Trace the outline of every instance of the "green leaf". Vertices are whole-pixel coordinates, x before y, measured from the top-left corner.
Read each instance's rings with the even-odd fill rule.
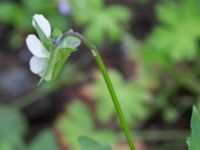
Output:
[[[37,13],[41,13],[45,15],[51,21],[53,26],[63,29],[67,29],[65,28],[69,26],[68,25],[67,19],[65,16],[61,15],[57,8],[57,4],[58,5],[56,1],[51,1],[51,3],[48,3],[48,0],[40,1],[42,0],[22,0],[21,3],[14,2],[8,1],[0,2],[0,22],[7,23],[5,24],[10,24],[15,28],[21,31],[32,31],[32,28],[30,20],[30,16],[32,16]]]
[[[126,23],[130,20],[131,16],[132,16],[130,11],[126,8],[122,6],[116,5],[106,6],[104,5],[102,0],[86,0],[80,1],[74,0],[70,0],[70,3],[73,10],[80,10],[78,11],[74,11],[72,12],[75,20],[80,25],[85,27],[84,34],[87,39],[93,43],[97,45],[101,45],[103,42],[107,42],[107,38],[108,39],[113,42],[119,41],[123,32],[123,28],[122,24]]]
[[[37,135],[37,137],[32,141],[30,145],[29,150],[46,150],[44,149],[49,150],[59,150],[59,147],[56,141],[55,135],[54,134],[52,130],[48,129],[49,130],[45,129],[47,130],[43,131]]]
[[[0,141],[0,149],[3,150],[14,150],[11,144],[11,142],[10,144],[7,140],[7,142],[3,141]]]
[[[188,143],[189,150],[199,150],[200,148],[199,140],[200,138],[200,114],[196,107],[193,107],[192,117],[191,122],[191,131],[192,129],[191,138],[190,136],[187,140],[187,145]]]
[[[81,149],[82,150],[112,150],[112,148],[110,146],[104,145],[90,138],[86,137],[79,137],[79,141]]]
[[[17,110],[11,107],[7,106],[2,106],[1,104],[0,109],[0,149],[4,150],[3,149],[7,150],[7,149],[11,150],[18,149],[22,150],[24,148],[24,144],[23,139],[27,130],[27,125],[24,116]]]
[[[104,38],[105,34],[102,30],[102,23],[98,24],[100,23],[96,22],[94,23],[92,23],[87,26],[84,31],[84,33],[83,33],[86,38],[93,43],[97,45],[99,45],[104,42]]]
[[[37,13],[41,13],[45,15],[52,24],[53,27],[56,27],[63,30],[67,28],[68,28],[68,18],[65,17],[67,16],[62,15],[58,10],[58,5],[57,1],[53,1],[49,2],[48,0],[42,0],[44,1],[38,0],[22,0],[23,14],[26,15],[27,18],[31,18],[29,17],[32,16]]]
[[[14,140],[16,140],[16,138],[19,138],[24,136],[26,132],[27,128],[27,126],[24,118],[21,113],[17,110],[11,107],[5,106],[0,106],[0,139]]]
[[[94,138],[96,140],[100,141],[104,143],[109,144],[113,143],[116,139],[116,136],[112,131],[104,129],[97,129],[95,126],[95,124],[94,119],[89,110],[88,106],[82,102],[77,100],[74,100],[68,107],[68,108],[65,114],[59,118],[59,119],[56,124],[56,125],[61,132],[65,143],[66,145],[70,146],[71,149],[75,150],[79,150],[78,137],[82,136],[86,136]]]
[[[27,0],[29,1],[25,0],[21,0],[23,1],[23,5],[26,6],[24,7],[28,9],[32,12],[40,12],[40,10],[44,9],[45,10],[52,6],[52,4],[45,3],[48,1],[44,2],[46,1],[34,0]]]
[[[99,45],[106,41],[104,40],[107,38],[108,38],[112,41],[115,42],[119,40],[121,36],[122,32],[122,28],[121,27],[112,16],[109,16],[106,12],[102,12],[100,13],[92,19],[86,28],[84,32],[84,34],[88,40],[95,44]]]
[[[110,13],[108,14],[115,18],[116,21],[122,22],[126,22],[130,21],[131,17],[133,17],[129,9],[127,9],[127,8],[120,5],[112,5],[107,8],[107,13]]]
[[[117,95],[126,119],[129,125],[129,126],[136,125],[137,125],[138,121],[138,119],[145,119],[150,113],[150,109],[145,105],[147,104],[149,99],[150,99],[150,93],[145,89],[136,85],[135,87],[133,83],[127,83],[123,78],[119,72],[113,71],[109,71],[109,74]],[[102,77],[103,76],[99,75],[96,82],[91,86],[91,90],[93,94],[97,101],[97,109],[96,107],[97,112],[97,116],[99,120],[103,123],[105,123],[109,121],[116,115],[116,111],[115,109],[109,93],[108,92],[105,82]]]
[[[157,8],[157,13],[160,20],[162,22],[168,25],[176,25],[176,24],[179,20],[179,15],[175,15],[178,14],[179,14],[180,9],[178,8],[177,7],[176,3],[175,3],[171,1],[171,2],[166,3],[162,5],[158,5]]]
[[[96,10],[100,10],[104,5],[104,1],[102,0],[81,0],[83,1],[75,0],[69,0],[70,5],[71,5],[74,10],[77,9],[75,10],[80,10],[81,12],[84,11],[89,10],[87,9],[95,11]]]
[[[167,1],[157,7],[157,12],[161,25],[157,26],[151,36],[149,37],[148,44],[149,45],[158,51],[162,52],[165,56],[169,58],[173,61],[175,62],[179,62],[185,60],[191,60],[196,58],[198,50],[198,40],[200,36],[200,16],[198,15],[200,12],[199,5],[196,0],[185,0],[180,2],[172,1]]]

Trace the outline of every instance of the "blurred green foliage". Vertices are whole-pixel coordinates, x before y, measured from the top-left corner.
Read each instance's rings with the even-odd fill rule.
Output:
[[[192,129],[191,137],[188,138],[187,142],[189,149],[187,150],[199,150],[200,148],[199,140],[200,138],[200,114],[196,107],[193,107],[192,117],[191,122],[191,131]]]
[[[82,150],[111,150],[113,149],[109,146],[101,144],[94,140],[90,138],[86,137],[81,137],[80,136],[79,141],[81,149]]]
[[[58,144],[57,143],[53,132],[51,129],[45,130],[40,133],[33,139],[29,145],[26,144],[24,139],[26,134],[27,134],[28,129],[27,128],[27,123],[24,116],[21,113],[21,112],[14,108],[4,105],[6,106],[0,106],[0,149],[3,150],[42,150],[46,149],[51,150],[59,150]]]
[[[56,1],[54,0],[42,0],[44,1],[38,0],[23,0],[19,3],[18,3],[11,1],[6,1],[0,2],[0,22],[1,22],[7,25],[11,25],[14,29],[14,31],[10,36],[10,44],[15,48],[20,48],[22,45],[24,39],[23,34],[27,32],[29,32],[33,30],[31,19],[31,18],[34,14],[39,13],[44,14],[52,24],[53,27],[56,27],[62,29],[66,29],[69,27],[69,23],[67,17],[63,15],[60,14],[58,10],[58,5]]]
[[[176,123],[187,109],[196,102],[200,105],[199,94],[200,96],[199,79],[199,61],[200,13],[200,5],[199,0],[162,0],[155,8],[159,24],[155,27],[150,35],[148,35],[146,41],[138,41],[131,33],[125,33],[125,28],[128,23],[134,19],[133,13],[125,6],[117,4],[111,5],[107,5],[104,0],[66,0],[69,4],[72,10],[71,15],[67,17],[60,14],[58,10],[58,5],[57,1],[51,0],[21,0],[19,3],[10,0],[0,2],[0,22],[10,26],[14,29],[8,33],[10,37],[10,43],[17,48],[21,47],[26,34],[32,30],[31,17],[36,13],[43,13],[49,20],[53,26],[64,30],[68,29],[69,25],[74,23],[75,27],[81,30],[88,40],[97,45],[102,46],[107,42],[117,42],[122,41],[128,51],[123,52],[131,61],[136,62],[135,73],[127,80],[118,71],[110,71],[109,73],[115,88],[127,120],[131,128],[138,127],[144,119],[150,119],[151,114],[159,112],[162,120],[165,125]],[[90,91],[95,100],[95,109],[91,109],[85,103],[80,100],[73,100],[67,107],[65,112],[58,119],[56,126],[61,132],[64,139],[64,143],[74,150],[79,150],[78,138],[81,136],[88,136],[103,143],[112,144],[117,141],[116,135],[112,130],[99,127],[99,124],[104,126],[111,125],[113,129],[116,124],[109,125],[115,117],[116,113],[102,76],[98,76],[91,86]],[[24,143],[24,137],[27,132],[27,124],[23,116],[18,110],[5,106],[0,106],[0,150],[25,150],[23,149],[37,150],[50,149],[55,150],[59,149],[52,129],[42,131],[36,137],[32,139],[29,145]],[[59,79],[45,86],[42,88],[46,90],[55,90],[64,85],[74,85],[83,81],[84,76],[73,63],[67,64]],[[199,128],[199,112],[194,108],[191,122],[192,134],[188,141],[189,150],[198,150]],[[80,143],[82,150],[89,150],[92,146],[97,147],[101,150],[102,147],[106,149],[105,145],[100,144],[92,139],[83,138]],[[64,54],[67,58],[66,50],[62,52],[58,59],[63,59],[62,66],[64,63]],[[52,34],[54,38],[60,36],[59,29]],[[184,94],[189,93],[189,98]],[[129,71],[134,68],[128,68]],[[133,1],[143,2],[138,0]]]
[[[92,42],[99,45],[105,43],[107,38],[111,41],[119,41],[124,31],[123,28],[123,24],[127,23],[132,17],[132,13],[125,7],[118,5],[114,5],[108,6],[104,5],[104,0],[85,0],[79,1],[73,0],[69,0],[70,7],[72,7],[72,16],[76,23],[84,27],[84,35]],[[69,28],[69,16],[67,17],[61,14],[58,9],[59,5],[55,0],[48,1],[48,0],[43,1],[39,0],[22,0],[21,4],[10,1],[0,2],[0,21],[15,28],[15,32],[10,37],[10,43],[14,48],[18,48],[22,46],[23,41],[23,37],[18,35],[24,34],[22,33],[32,31],[31,19],[30,16],[32,16],[36,13],[41,13],[45,15],[52,24],[53,26],[61,29],[65,29]]]
[[[25,144],[23,140],[27,130],[27,125],[25,120],[22,114],[17,110],[11,107],[1,105],[0,108],[0,149],[3,150],[17,150],[17,149],[21,150],[25,150]]]
[[[52,0],[42,0],[44,1],[38,0],[22,0],[22,2],[20,3],[16,3],[11,1],[3,2],[0,3],[0,21],[4,23],[9,24],[16,28],[17,30],[26,31],[31,31],[33,30],[30,16],[32,16],[37,13],[40,13],[45,15],[55,28],[56,27],[62,29],[66,29],[68,26],[66,17],[60,14],[58,10],[56,1]]]
[[[70,103],[66,111],[58,120],[56,124],[57,127],[60,131],[64,139],[64,143],[74,150],[79,150],[78,138],[81,136],[87,136],[106,144],[112,144],[116,141],[117,137],[116,137],[115,133],[110,130],[104,129],[97,129],[95,123],[94,116],[92,116],[92,112],[90,111],[88,106],[83,102],[79,100],[74,100],[74,101]]]
[[[93,43],[98,45],[100,46],[101,45],[109,39],[111,41],[115,42],[120,40],[122,35],[123,35],[124,29],[122,25],[129,22],[132,17],[132,14],[129,9],[120,5],[116,5],[116,4],[106,6],[104,3],[104,0],[80,0],[82,1],[76,0],[69,0],[69,3],[72,8],[72,12],[73,18],[76,22],[79,25],[84,27],[84,33],[83,33],[87,39]]]
[[[140,121],[148,117],[151,113],[151,109],[150,106],[149,108],[151,95],[150,94],[146,89],[142,87],[136,86],[132,83],[129,81],[125,81],[121,74],[119,72],[115,71],[109,71],[109,74],[112,81],[121,105],[126,119],[130,127],[139,125],[139,119]],[[105,123],[109,121],[115,116],[116,116],[116,112],[110,96],[107,89],[105,82],[102,77],[103,76],[99,75],[96,82],[95,81],[91,87],[92,94],[95,98],[97,101],[96,107],[97,111],[97,116],[99,120],[103,123]]]
[[[29,147],[29,150],[46,150],[44,149],[53,150],[57,150],[61,149],[59,147],[55,136],[53,130],[49,129],[45,129],[36,136],[35,139],[32,140]]]
[[[199,29],[200,21],[200,16],[198,15],[200,10],[200,5],[198,0],[182,0],[178,1],[168,0],[163,0],[157,4],[155,8],[159,24],[154,27],[151,33],[147,38],[141,47],[139,47],[140,51],[137,52],[138,59],[142,67],[148,75],[152,76],[157,79],[157,87],[153,90],[157,92],[154,96],[155,102],[155,106],[157,110],[161,111],[161,115],[163,120],[167,123],[174,123],[179,120],[185,111],[195,103],[199,103],[199,96],[200,92],[199,83],[199,51],[200,27]],[[186,95],[178,93],[180,92],[186,90]],[[195,94],[192,97],[189,93]],[[132,55],[136,55],[134,52]]]
[[[181,1],[166,1],[157,6],[156,11],[157,9],[157,13],[158,19],[160,23],[154,30],[152,34],[149,38],[149,44],[155,49],[163,53],[173,61],[177,62],[178,61],[188,60],[192,60],[196,58],[198,51],[199,47],[198,44],[198,40],[200,36],[200,18],[199,14],[200,12],[199,5],[199,1],[197,0],[183,0]]]

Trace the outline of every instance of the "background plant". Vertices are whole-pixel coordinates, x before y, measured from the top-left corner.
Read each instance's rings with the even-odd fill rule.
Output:
[[[113,82],[115,88],[119,97],[121,105],[128,123],[130,127],[138,125],[138,119],[142,119],[147,118],[148,115],[150,115],[151,109],[148,108],[148,103],[150,106],[150,99],[151,97],[150,93],[143,88],[138,86],[134,86],[134,82],[132,84],[130,80],[129,83],[125,83],[129,81],[125,81],[120,73],[115,71],[110,71],[109,73]],[[94,96],[97,101],[96,108],[97,112],[97,116],[100,121],[100,122],[105,123],[110,121],[115,115],[115,110],[112,103],[109,102],[110,97],[107,91],[108,90],[104,88],[105,84],[101,76],[99,74],[97,80],[97,81],[92,84],[91,87],[92,95]],[[104,113],[102,113],[102,110],[104,110]],[[108,108],[105,110],[103,109]]]
[[[72,55],[68,63],[64,65],[65,69],[56,81],[44,85],[41,88],[32,90],[37,83],[38,79],[30,74],[27,68],[27,60],[29,60],[29,55],[26,50],[21,50],[22,47],[26,48],[23,42],[26,35],[32,31],[30,16],[36,13],[43,13],[52,23],[52,27],[66,30],[69,26],[74,29],[81,32],[89,39],[95,43],[100,47],[102,55],[113,79],[119,97],[123,97],[121,103],[126,106],[130,106],[130,110],[125,110],[129,114],[126,116],[130,121],[129,125],[134,132],[134,137],[140,140],[135,142],[143,149],[159,149],[166,150],[170,149],[178,150],[186,149],[186,139],[189,135],[189,126],[191,109],[194,104],[199,108],[200,101],[199,74],[199,5],[197,0],[163,1],[148,1],[144,2],[137,0],[128,1],[108,0],[91,0],[78,2],[69,0],[52,1],[49,3],[37,1],[10,0],[0,2],[0,33],[0,50],[0,89],[1,105],[4,102],[11,104],[5,108],[10,111],[14,109],[15,114],[19,114],[18,121],[24,129],[18,133],[17,132],[19,141],[11,140],[5,136],[6,138],[0,141],[0,149],[15,150],[19,146],[28,149],[32,148],[39,149],[44,149],[44,141],[49,141],[55,145],[49,147],[61,149],[65,145],[78,148],[80,144],[76,138],[82,132],[74,134],[61,128],[59,121],[63,124],[69,124],[71,117],[70,112],[72,103],[81,101],[89,114],[87,118],[92,118],[93,128],[88,129],[88,133],[93,136],[98,130],[98,135],[103,131],[115,132],[117,137],[111,143],[114,150],[118,148],[126,150],[127,145],[123,144],[124,139],[121,135],[118,124],[115,119],[116,117],[113,113],[112,105],[106,105],[106,98],[109,102],[109,97],[104,91],[104,84],[98,73],[92,74],[96,70],[96,66],[93,61],[91,55],[84,52],[85,47],[81,47],[82,50]],[[98,138],[96,142],[86,138],[86,142],[99,144],[104,143],[104,139]],[[69,14],[63,14],[60,10],[60,6],[68,6],[69,10]],[[6,129],[10,130],[16,128],[13,126],[5,125],[1,127],[2,131],[7,132]],[[11,119],[9,113],[4,113],[1,120]],[[106,113],[109,109],[109,117],[105,116],[99,112],[103,109]],[[68,141],[68,134],[71,134],[74,140]],[[133,104],[139,108],[133,111]],[[95,23],[94,18],[102,21]],[[7,46],[11,43],[15,48]],[[24,91],[21,93],[17,93],[18,90]],[[83,111],[80,105],[80,113]],[[13,131],[13,139],[16,137]],[[104,22],[109,25],[104,26]],[[10,136],[10,132],[5,134]],[[58,132],[56,129],[63,132]]]
[[[108,39],[109,41],[116,42],[120,40],[124,32],[124,30],[122,24],[128,23],[128,22],[132,16],[130,10],[120,5],[116,5],[106,6],[104,0],[84,0],[80,2],[81,1],[75,0],[69,0],[68,2],[72,8],[72,14],[74,19],[77,23],[79,25],[84,27],[84,29],[83,33],[88,40],[95,44],[100,45],[104,43]],[[93,12],[95,13],[90,13]]]
[[[198,141],[198,140],[200,136],[199,132],[200,128],[199,126],[200,124],[200,116],[199,112],[196,107],[193,107],[192,117],[191,122],[191,131],[192,129],[191,138],[190,136],[187,140],[187,142],[189,149],[190,150],[196,150],[200,148]]]
[[[0,22],[11,26],[14,28],[14,32],[11,33],[10,38],[10,44],[16,48],[20,48],[22,45],[24,37],[23,36],[24,33],[29,32],[33,30],[32,27],[30,20],[30,16],[33,16],[34,14],[39,12],[43,14],[49,18],[49,20],[53,21],[53,26],[62,29],[68,28],[69,24],[68,20],[66,16],[61,14],[59,11],[57,2],[53,0],[49,1],[32,0],[28,1],[27,0],[23,0],[19,3],[18,3],[11,1],[2,1],[0,4]]]

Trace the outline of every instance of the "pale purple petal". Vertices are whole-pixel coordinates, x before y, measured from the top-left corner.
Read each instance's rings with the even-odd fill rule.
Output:
[[[66,15],[70,14],[71,12],[71,7],[69,6],[70,5],[64,2],[60,2],[58,7],[61,14]]]

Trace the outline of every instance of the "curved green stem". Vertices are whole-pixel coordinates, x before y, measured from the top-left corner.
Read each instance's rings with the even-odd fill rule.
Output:
[[[68,33],[64,33],[62,37],[59,40],[60,43],[64,38],[68,36],[72,36],[76,37],[82,41],[92,53],[95,58],[96,62],[97,63],[100,70],[103,76],[107,86],[110,94],[112,98],[116,111],[122,127],[125,135],[130,146],[131,150],[136,150],[135,147],[134,142],[133,140],[129,129],[122,111],[121,106],[118,99],[116,94],[109,76],[105,66],[101,57],[96,47],[90,43],[80,34],[76,32],[66,32]]]
[[[131,150],[135,150],[135,148],[131,134],[127,124],[121,108],[121,106],[117,97],[111,81],[104,64],[99,53],[96,53],[95,58],[101,72],[107,85],[108,89],[113,101],[116,111],[121,123],[121,125],[124,131],[124,133],[126,136],[128,142],[130,146]]]

